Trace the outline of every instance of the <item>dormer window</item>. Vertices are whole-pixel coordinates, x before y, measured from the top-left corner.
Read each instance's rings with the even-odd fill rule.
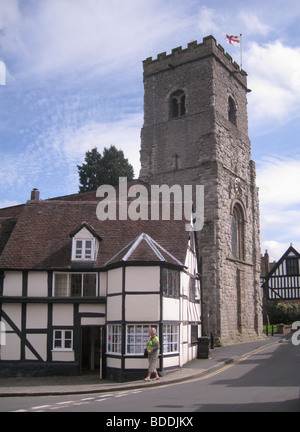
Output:
[[[71,261],[95,261],[97,257],[99,242],[102,239],[94,232],[95,231],[86,224],[83,224],[71,234],[72,240],[72,252]]]
[[[93,243],[95,243],[91,240],[75,240],[75,259],[84,260],[91,260],[94,254],[93,253]]]

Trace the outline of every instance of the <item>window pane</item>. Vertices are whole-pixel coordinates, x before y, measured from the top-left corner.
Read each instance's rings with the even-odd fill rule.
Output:
[[[108,326],[107,347],[107,351],[113,353],[121,354],[122,326],[118,324],[119,325],[110,325]]]
[[[82,252],[83,242],[81,240],[77,240],[76,243],[76,257],[77,259],[82,258]]]
[[[72,331],[66,331],[65,334],[65,339],[72,339]]]
[[[89,240],[85,242],[85,258],[87,259],[91,259],[92,257],[92,241]]]
[[[298,258],[289,258],[286,260],[287,274],[289,276],[295,276],[299,274]]]
[[[179,298],[180,292],[180,272],[176,270],[167,269],[163,269],[163,295],[175,298]]]
[[[234,212],[232,219],[232,254],[233,258],[237,258],[237,224],[236,215]]]
[[[72,349],[72,340],[65,340],[65,349]]]
[[[60,297],[64,297],[68,296],[67,284],[68,276],[67,274],[55,274],[54,287],[54,296]]]
[[[95,297],[96,295],[96,274],[84,274],[83,277],[83,296],[86,297]]]
[[[178,326],[176,325],[163,325],[163,352],[166,353],[178,352],[178,343],[179,339],[178,332]]]
[[[126,352],[129,354],[141,354],[143,353],[145,348],[146,348],[146,342],[148,341],[149,337],[149,329],[152,327],[149,325],[127,325]],[[157,328],[156,324],[153,328]]]
[[[62,341],[60,340],[55,340],[54,344],[54,348],[57,349],[61,349],[62,347]]]
[[[82,275],[80,274],[71,274],[71,295],[72,297],[76,297],[81,296],[82,277]]]
[[[62,331],[56,330],[55,331],[55,339],[61,339],[62,337]]]

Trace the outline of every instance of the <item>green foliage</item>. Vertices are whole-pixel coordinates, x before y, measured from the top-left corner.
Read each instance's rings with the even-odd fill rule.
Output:
[[[134,178],[134,172],[133,168],[125,157],[123,151],[119,150],[114,146],[112,146],[108,149],[104,147],[103,156],[99,153],[97,148],[94,148],[90,151],[86,152],[85,161],[82,165],[77,165],[80,183],[79,190],[81,192],[86,192],[95,190],[102,185],[107,185],[118,186],[119,182],[119,177],[126,177],[128,181],[132,181]]]
[[[264,308],[265,322],[267,322],[266,317],[269,317],[270,324],[278,324],[276,323],[290,324],[296,321],[300,321],[300,301],[269,301],[265,303]]]

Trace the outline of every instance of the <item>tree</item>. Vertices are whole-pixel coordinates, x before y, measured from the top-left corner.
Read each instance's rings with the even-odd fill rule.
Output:
[[[108,149],[104,147],[103,155],[100,154],[97,148],[93,148],[91,151],[87,151],[85,157],[85,162],[81,165],[77,165],[80,183],[79,188],[79,192],[86,192],[96,190],[99,186],[107,184],[114,186],[118,186],[119,182],[119,177],[126,177],[128,181],[132,181],[134,178],[134,172],[133,167],[129,164],[128,159],[125,158],[122,150],[117,150],[116,146],[112,146]]]

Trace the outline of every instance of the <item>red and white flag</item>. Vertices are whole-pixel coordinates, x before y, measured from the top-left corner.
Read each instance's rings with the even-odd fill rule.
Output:
[[[228,44],[235,46],[240,46],[241,38],[240,36],[229,35],[227,34],[226,33],[225,38]]]

